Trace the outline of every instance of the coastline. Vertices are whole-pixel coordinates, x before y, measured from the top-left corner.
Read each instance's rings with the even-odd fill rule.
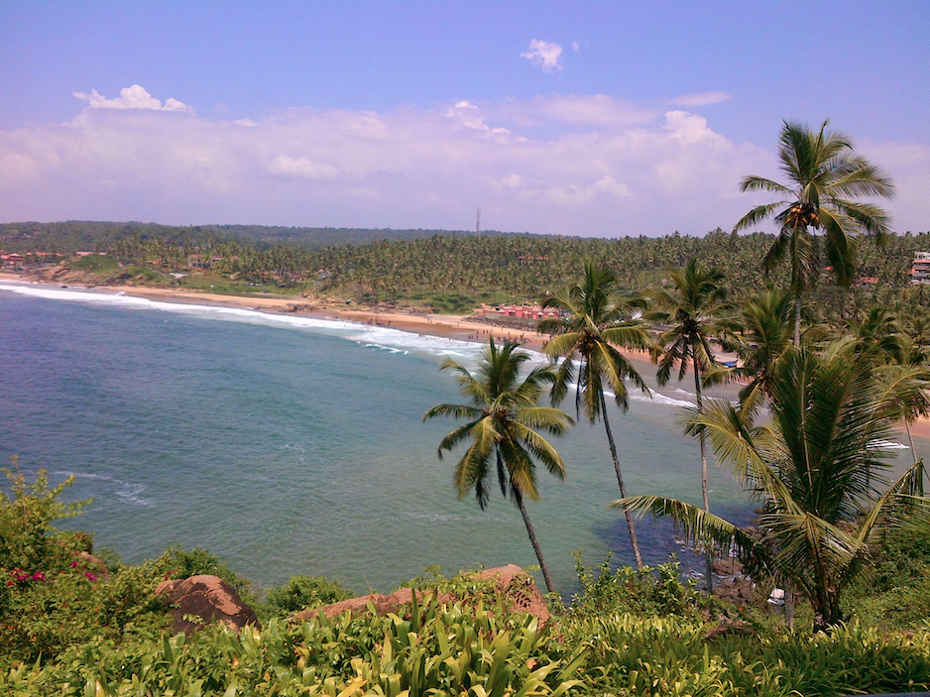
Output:
[[[186,304],[204,304],[282,314],[348,321],[363,325],[376,325],[431,336],[483,343],[489,338],[514,340],[535,351],[541,351],[549,336],[535,331],[496,326],[468,319],[466,315],[453,315],[380,310],[372,308],[347,309],[332,302],[326,302],[302,296],[241,296],[180,289],[125,285],[102,285],[90,287],[80,283],[69,283],[68,287],[132,296],[153,300]],[[911,425],[912,436],[930,439],[930,416],[917,418]],[[11,281],[53,285],[57,284],[30,278],[19,274],[0,272],[0,281]],[[623,355],[636,360],[651,361],[648,352],[622,348]],[[900,424],[898,428],[905,435],[904,425]]]

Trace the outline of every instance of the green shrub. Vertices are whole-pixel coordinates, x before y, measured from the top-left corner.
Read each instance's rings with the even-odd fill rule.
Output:
[[[40,470],[33,482],[28,482],[21,471],[3,468],[12,496],[0,489],[0,571],[18,570],[30,573],[61,567],[71,560],[75,551],[89,551],[91,545],[89,536],[84,533],[58,530],[51,526],[52,521],[77,516],[90,501],[63,502],[58,499],[64,491],[73,484],[73,476],[54,487],[50,487],[46,470]]]
[[[267,591],[264,606],[265,612],[271,616],[287,616],[307,608],[311,608],[334,603],[354,596],[354,594],[336,582],[321,576],[312,577],[304,575],[299,575],[291,578],[287,583]]]
[[[554,635],[529,617],[499,619],[483,610],[465,612],[457,606],[444,611],[431,604],[417,609],[411,618],[367,616],[353,620],[347,616],[331,622],[319,617],[298,626],[271,620],[261,633],[249,627],[237,635],[214,625],[188,639],[181,635],[156,641],[140,636],[121,644],[105,638],[71,649],[51,666],[23,664],[0,674],[0,693],[16,697],[35,694],[80,695],[318,695],[350,697],[356,695],[431,697],[446,695],[550,695],[554,697],[581,693],[576,674],[584,660],[583,654],[565,654]]]
[[[118,262],[112,257],[108,255],[90,254],[76,259],[70,263],[72,268],[86,271],[97,272],[109,272],[118,269]]]
[[[606,558],[596,571],[585,567],[578,552],[575,557],[575,565],[581,591],[572,596],[568,612],[572,617],[582,617],[588,615],[603,616],[615,612],[623,612],[653,616],[679,615],[684,617],[703,616],[734,610],[714,597],[710,597],[697,589],[693,581],[682,582],[679,562],[673,556],[668,562],[639,570],[626,566],[621,566],[612,571],[610,557]]]

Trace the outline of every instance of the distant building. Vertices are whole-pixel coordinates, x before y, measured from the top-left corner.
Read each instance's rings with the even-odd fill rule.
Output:
[[[480,307],[475,309],[475,314],[484,317],[504,317],[539,320],[544,319],[556,319],[560,317],[560,311],[554,308],[543,308],[539,305],[497,305],[493,306],[484,304]]]
[[[910,271],[911,284],[919,284],[930,283],[930,252],[916,252],[915,256],[912,262],[912,267]]]
[[[24,264],[25,259],[23,255],[16,253],[10,253],[8,254],[4,254],[0,256],[0,260],[4,266],[16,266]]]

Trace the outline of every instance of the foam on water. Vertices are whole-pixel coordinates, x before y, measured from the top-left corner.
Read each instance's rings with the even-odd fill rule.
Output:
[[[470,342],[421,334],[385,327],[373,326],[341,320],[286,315],[242,308],[158,301],[126,295],[82,290],[60,289],[40,285],[11,282],[2,282],[0,290],[45,299],[103,305],[121,309],[158,311],[197,316],[203,318],[263,325],[278,328],[307,330],[344,338],[368,346],[398,353],[411,351],[476,359],[481,349],[481,345]]]
[[[105,481],[110,483],[113,489],[112,494],[123,502],[134,505],[145,506],[151,505],[151,501],[141,496],[146,487],[141,484],[129,482],[105,474],[82,472],[78,472],[67,470],[58,470],[53,473],[55,474],[83,479],[100,480]]]

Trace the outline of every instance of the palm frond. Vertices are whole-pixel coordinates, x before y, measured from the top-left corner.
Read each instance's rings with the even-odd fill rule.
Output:
[[[436,405],[428,410],[421,419],[424,421],[440,416],[446,416],[454,418],[465,418],[474,419],[482,415],[483,411],[475,406],[455,404],[444,403]]]
[[[770,560],[768,551],[756,540],[735,524],[700,507],[673,498],[657,496],[633,496],[616,500],[609,505],[613,507],[624,509],[641,516],[649,512],[655,517],[670,517],[679,531],[684,534],[686,542],[693,547],[700,543],[713,547],[720,553],[728,555],[735,549],[740,555],[751,556],[764,561]]]

